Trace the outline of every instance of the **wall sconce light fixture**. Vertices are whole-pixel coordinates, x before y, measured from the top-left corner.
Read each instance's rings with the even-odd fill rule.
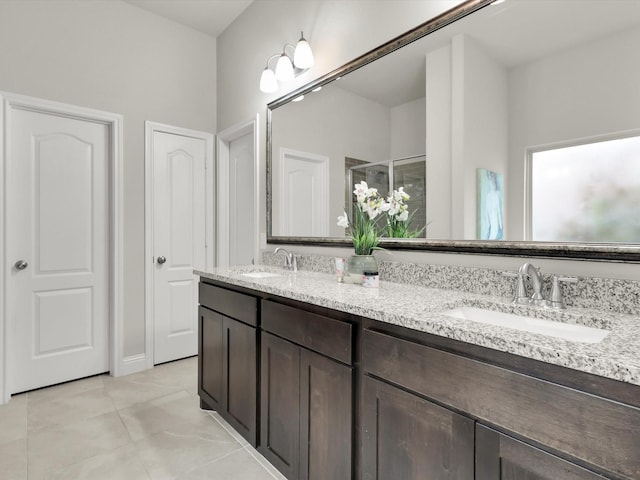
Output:
[[[272,55],[268,59],[260,80],[260,90],[265,93],[272,93],[278,90],[278,82],[286,82],[290,81],[311,67],[314,63],[313,53],[309,44],[301,31],[301,37],[295,47],[290,44],[285,44],[281,53]],[[275,69],[270,68],[270,62],[277,57]],[[293,57],[287,52],[287,48],[293,51]]]

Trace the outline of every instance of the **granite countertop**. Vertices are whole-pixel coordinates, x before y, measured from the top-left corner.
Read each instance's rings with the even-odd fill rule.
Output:
[[[195,270],[194,274],[207,278],[364,317],[469,343],[634,384],[640,385],[640,336],[637,331],[640,321],[637,316],[575,308],[570,308],[561,312],[510,304],[507,298],[382,281],[379,288],[366,288],[359,285],[338,283],[333,275],[308,271],[290,272],[270,266],[248,266],[244,267],[216,268],[207,272]],[[462,306],[473,306],[533,317],[550,319],[610,330],[609,334],[599,343],[584,343],[451,317],[442,313]],[[241,274],[256,271],[272,272],[280,275],[266,278],[251,278]]]

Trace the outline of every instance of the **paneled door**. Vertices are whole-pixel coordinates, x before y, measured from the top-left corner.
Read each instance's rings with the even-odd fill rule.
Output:
[[[329,157],[282,148],[280,154],[280,160],[281,209],[281,232],[273,232],[278,235],[307,237],[314,236],[329,236],[329,228],[328,210],[329,200]],[[344,195],[341,189],[340,195]]]
[[[106,124],[27,109],[13,108],[11,115],[7,162],[7,257],[11,271],[7,278],[7,308],[9,324],[11,378],[10,383],[11,392],[15,393],[109,371],[109,184],[110,128]]]
[[[206,190],[207,184],[205,167],[208,149],[212,149],[212,139],[174,133],[157,128],[152,130],[152,150],[151,154],[153,187],[153,285],[153,358],[155,364],[197,355],[198,312],[198,277],[194,275],[193,269],[206,269],[207,245],[207,199]]]

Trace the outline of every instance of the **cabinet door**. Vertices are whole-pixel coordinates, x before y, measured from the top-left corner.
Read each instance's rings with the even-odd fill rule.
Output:
[[[304,480],[346,480],[352,478],[352,390],[352,368],[301,348],[300,370],[300,470],[299,479]]]
[[[363,383],[363,399],[362,463],[363,478],[367,480],[418,480],[429,479],[448,480],[472,480],[474,476],[474,422],[469,419],[407,392],[366,376]]]
[[[224,361],[223,384],[226,388],[223,416],[236,430],[254,446],[257,444],[257,400],[257,360],[256,356],[257,336],[257,329],[245,324],[224,316],[224,346],[225,356]]]
[[[299,395],[300,387],[300,348],[291,343],[269,334],[262,332],[261,368],[261,440],[259,450],[274,466],[288,478],[292,480],[297,480],[299,468],[299,411],[300,400]]]
[[[223,400],[223,316],[200,306],[199,311],[199,328],[200,332],[199,341],[199,393],[201,400],[207,404],[202,407],[208,407],[216,410],[220,410]]]
[[[478,424],[476,428],[476,479],[481,480],[604,480],[605,478],[581,467],[531,446]]]

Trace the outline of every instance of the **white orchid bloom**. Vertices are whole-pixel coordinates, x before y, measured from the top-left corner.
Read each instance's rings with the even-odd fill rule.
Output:
[[[393,199],[399,202],[403,202],[406,201],[410,199],[410,196],[405,192],[404,191],[404,187],[399,187],[399,189],[393,191]]]
[[[408,210],[403,210],[397,217],[397,219],[400,221],[407,221],[409,214]]]
[[[400,210],[400,205],[392,196],[391,198],[390,196],[388,206],[389,204],[388,213],[390,216],[394,216],[398,214]]]
[[[355,184],[355,188],[353,192],[356,196],[358,202],[361,203],[370,195],[370,190],[366,182],[362,181],[361,183]]]
[[[338,217],[338,221],[337,224],[339,227],[348,228],[349,228],[349,222],[348,217],[346,212],[345,210],[344,215]]]
[[[361,209],[364,213],[368,214],[371,219],[372,211],[372,206],[369,201],[364,201],[366,202],[361,203]]]
[[[381,212],[381,207],[384,200],[377,198],[370,198],[367,202],[363,204],[362,210],[368,215],[371,220],[375,219]]]

